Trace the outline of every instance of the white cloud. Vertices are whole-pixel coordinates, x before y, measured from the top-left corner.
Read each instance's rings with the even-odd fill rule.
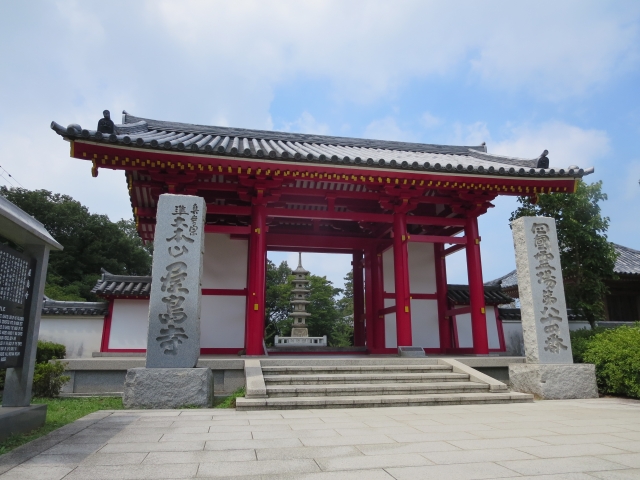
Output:
[[[259,77],[261,82],[271,85],[296,75],[309,75],[330,80],[340,97],[365,103],[393,93],[399,86],[414,78],[448,75],[461,66],[470,71],[472,77],[489,86],[530,92],[542,98],[557,99],[582,94],[630,68],[635,68],[640,43],[637,22],[640,12],[638,3],[618,3],[614,9],[603,3],[579,0],[523,2],[447,2],[363,0],[314,2],[239,0],[232,2],[201,0],[147,1],[147,15],[183,47],[181,56],[191,64],[195,61],[222,68],[218,72],[224,76],[239,71]]]
[[[550,121],[536,126],[528,125],[515,126],[509,129],[507,138],[488,145],[488,151],[492,153],[525,158],[534,158],[541,154],[545,149],[549,151],[550,166],[564,167],[575,165],[585,168],[596,165],[610,150],[610,140],[606,131],[594,129],[585,129],[559,121]]]
[[[363,135],[365,138],[369,138],[381,140],[404,141],[416,141],[416,135],[411,132],[400,127],[397,122],[393,117],[386,117],[381,119],[375,120],[368,124],[365,128]]]
[[[304,111],[299,118],[292,122],[285,122],[282,129],[288,132],[292,132],[323,135],[328,135],[330,130],[328,125],[317,121],[308,111]]]
[[[624,200],[640,199],[640,160],[636,160],[629,163],[627,169],[627,173],[624,179]]]
[[[458,122],[453,124],[453,141],[450,143],[461,145],[477,146],[482,144],[484,142],[488,142],[491,136],[488,127],[486,123],[480,121],[470,124],[462,124]]]
[[[442,123],[441,119],[433,115],[428,112],[423,113],[423,114],[420,119],[420,123],[424,128],[429,129],[430,129],[441,124]]]

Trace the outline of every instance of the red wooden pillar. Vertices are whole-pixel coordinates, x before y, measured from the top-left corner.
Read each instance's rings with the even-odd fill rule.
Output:
[[[382,349],[386,347],[385,334],[385,318],[380,312],[384,307],[384,284],[382,254],[378,252],[376,248],[374,248],[372,258],[373,289],[374,301],[374,310],[373,315],[375,319],[374,324],[374,347],[377,349]]]
[[[469,216],[466,221],[465,230],[465,235],[467,239],[466,251],[471,309],[471,318],[473,342],[473,353],[484,355],[489,354],[486,317],[480,246],[480,238],[478,232],[477,216]]]
[[[352,263],[353,267],[353,291],[354,321],[354,346],[365,346],[364,311],[364,290],[363,267],[363,255],[361,251],[353,252],[353,259]]]
[[[266,284],[265,286],[266,268],[266,205],[258,200],[252,205],[251,228],[249,246],[249,270],[248,289],[247,310],[245,330],[246,355],[264,355],[263,345]]]
[[[397,346],[412,346],[412,337],[410,303],[410,296],[408,262],[406,213],[398,211],[394,212],[393,233],[394,271],[395,289]]]
[[[364,254],[364,283],[365,313],[365,323],[366,345],[368,350],[371,351],[374,347],[374,327],[377,316],[377,311],[375,307],[375,293],[373,277],[373,259],[376,255],[375,249],[367,249]]]
[[[439,330],[439,334],[440,348],[443,353],[447,353],[452,347],[452,338],[451,323],[450,319],[445,315],[448,308],[447,285],[446,260],[444,253],[444,244],[437,242],[434,246],[435,271],[436,281],[436,288]]]

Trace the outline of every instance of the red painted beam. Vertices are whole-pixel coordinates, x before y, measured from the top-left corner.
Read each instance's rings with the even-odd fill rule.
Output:
[[[221,296],[247,296],[247,289],[212,289],[202,288],[202,295]]]
[[[353,287],[354,329],[354,346],[365,346],[365,301],[364,294],[363,255],[362,251],[353,252]]]
[[[459,245],[455,245],[451,247],[447,248],[443,251],[443,256],[447,256],[452,254],[462,249],[466,248],[466,244],[461,244]]]
[[[396,326],[397,346],[412,346],[412,332],[410,302],[410,293],[408,263],[408,252],[407,231],[406,214],[402,211],[396,211],[393,216],[393,246],[394,268],[395,299],[396,309]]]
[[[252,208],[249,206],[241,206],[215,205],[209,204],[211,205],[207,205],[207,214],[233,215],[236,216],[251,216],[252,212]]]
[[[377,244],[378,240],[365,238],[351,237],[328,237],[320,235],[303,235],[277,234],[267,233],[267,245],[271,250],[275,247],[297,248],[301,246],[309,248],[326,248],[344,250],[360,250]]]
[[[441,236],[433,235],[409,235],[409,242],[435,243],[460,244],[466,244],[466,237]]]
[[[464,307],[460,308],[447,310],[445,313],[445,316],[456,316],[461,315],[468,314],[472,313],[472,309],[469,305],[468,307]]]
[[[221,233],[235,235],[246,235],[250,233],[250,226],[237,226],[215,225],[205,225],[205,233]]]
[[[396,306],[394,305],[386,308],[384,308],[379,310],[379,315],[384,315],[382,316],[389,314],[396,313]]]

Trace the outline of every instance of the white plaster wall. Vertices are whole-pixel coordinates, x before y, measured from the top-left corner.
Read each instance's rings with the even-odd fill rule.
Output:
[[[430,243],[410,243],[408,245],[408,253],[409,273],[411,293],[436,293],[436,282],[434,252],[434,245]]]
[[[209,289],[242,289],[247,287],[248,239],[231,239],[229,234],[207,233],[205,237],[205,248],[203,266],[202,288]]]
[[[246,299],[244,296],[219,296],[203,295],[201,306],[201,348],[243,348],[244,344]]]
[[[385,321],[385,348],[396,348],[397,346],[396,317],[395,313],[385,315],[384,323]],[[385,308],[395,305],[395,299],[384,299],[384,306]]]
[[[471,314],[464,314],[462,315],[456,316],[456,320],[459,348],[473,348],[473,340],[471,322]],[[498,328],[495,313],[495,307],[491,306],[485,306],[488,341],[489,349],[499,349],[500,347]],[[467,306],[458,306],[454,308],[464,308]]]
[[[146,349],[147,345],[149,306],[149,299],[116,299],[114,301],[109,342],[109,349]]]
[[[473,346],[472,330],[471,325],[471,314],[463,314],[455,317],[456,321],[458,344],[458,348],[472,348]]]
[[[408,245],[408,254],[410,290],[412,294],[436,293],[436,285],[434,251],[433,244],[423,243],[410,243]],[[423,300],[411,299],[412,341],[414,346],[420,346],[430,348],[439,348],[439,330],[436,300]],[[385,293],[395,293],[394,265],[393,248],[389,248],[382,254],[383,268],[383,282]],[[396,325],[396,314],[386,314],[385,319],[385,348],[396,348],[397,344]],[[395,299],[384,299],[385,308],[395,304]]]
[[[231,239],[229,234],[214,234],[205,235],[205,246],[202,288],[229,289],[243,289],[247,287],[248,253],[248,239]],[[221,296],[203,295],[201,307],[201,348],[243,348],[246,310],[246,296]]]
[[[41,319],[38,339],[40,340],[53,342],[65,345],[66,349],[66,358],[91,358],[93,352],[99,352],[101,343],[102,333],[104,318],[92,316],[43,316]]]
[[[506,352],[515,356],[524,356],[524,343],[522,329],[522,323],[518,320],[503,320],[502,323],[505,342]]]
[[[413,299],[411,302],[412,336],[413,346],[420,346],[426,348],[440,348],[439,333],[438,315],[437,306],[437,300],[419,300]]]

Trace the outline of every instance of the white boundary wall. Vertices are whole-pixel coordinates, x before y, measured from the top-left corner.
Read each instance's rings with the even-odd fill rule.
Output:
[[[111,319],[111,327],[109,341],[109,349],[146,349],[147,343],[148,322],[149,310],[149,299],[115,299],[113,302],[113,309]]]
[[[41,319],[38,338],[40,340],[53,342],[65,345],[66,349],[66,358],[70,359],[77,358],[90,358],[93,352],[99,351],[101,342],[104,317],[100,316],[78,316],[74,315],[64,316],[46,316],[42,315]]]

